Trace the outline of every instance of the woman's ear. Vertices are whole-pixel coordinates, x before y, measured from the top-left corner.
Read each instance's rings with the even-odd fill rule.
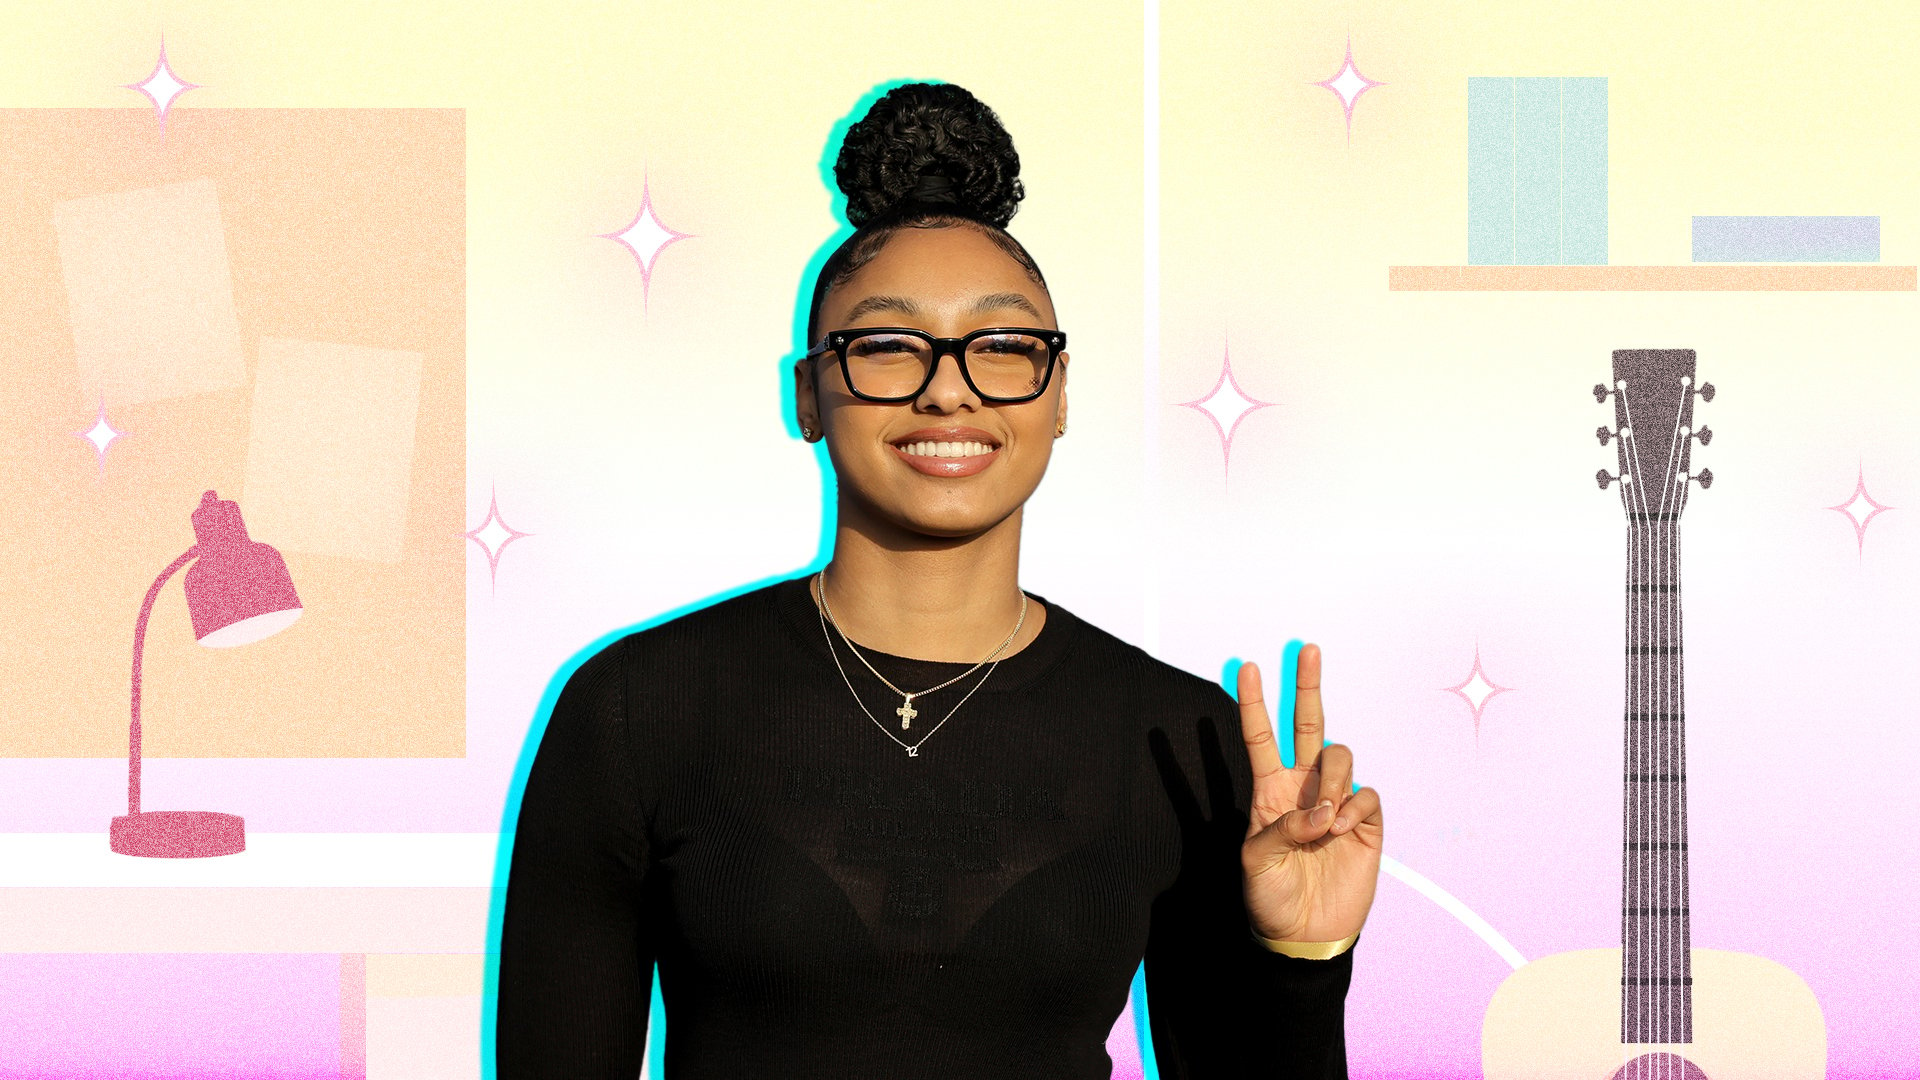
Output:
[[[794,369],[796,418],[803,430],[808,429],[818,432],[822,430],[817,413],[818,409],[817,400],[812,382],[812,364],[804,358],[796,362]]]

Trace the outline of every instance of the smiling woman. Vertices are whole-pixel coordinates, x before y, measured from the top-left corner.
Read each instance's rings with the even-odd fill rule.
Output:
[[[648,1038],[650,970],[657,963],[670,1038],[652,1077],[1110,1078],[1106,1044],[1144,962],[1152,1040],[1143,1049],[1166,1078],[1345,1078],[1344,1010],[1358,931],[1372,900],[1381,836],[1377,794],[1351,790],[1352,754],[1321,739],[1317,649],[1302,667],[1294,767],[1282,769],[1250,664],[1237,702],[1218,685],[1162,662],[1017,584],[1022,512],[1066,427],[1066,341],[1038,266],[1004,229],[1023,193],[1012,143],[992,111],[959,86],[918,83],[893,88],[848,133],[835,169],[855,232],[826,260],[814,292],[806,355],[793,366],[802,435],[824,445],[839,481],[834,556],[819,574],[798,575],[622,637],[586,660],[565,680],[528,775],[512,855],[500,950],[497,1048],[500,1078],[636,1076]]]
[[[796,408],[805,438],[824,440],[840,484],[835,551],[822,587],[848,635],[904,655],[970,663],[989,654],[1021,616],[1022,595],[1016,583],[1022,509],[1046,472],[1053,441],[1065,432],[1068,356],[1043,274],[1027,250],[1005,228],[1025,193],[1012,140],[993,112],[960,86],[914,83],[893,89],[848,131],[834,169],[855,231],[825,260],[813,291],[806,338],[813,346],[794,368]],[[1007,649],[1008,656],[1027,646],[1045,624],[1045,607],[1032,612]]]

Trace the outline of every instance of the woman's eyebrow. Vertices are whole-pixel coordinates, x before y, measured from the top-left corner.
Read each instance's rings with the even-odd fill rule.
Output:
[[[888,310],[897,311],[908,316],[916,317],[924,314],[919,305],[908,297],[882,294],[867,297],[854,304],[844,317],[849,322],[874,312]],[[976,314],[999,308],[1019,308],[1038,318],[1042,315],[1025,295],[1015,292],[1001,292],[981,295],[974,302],[969,313]]]
[[[864,298],[852,306],[843,318],[849,323],[869,313],[886,310],[895,310],[909,316],[917,316],[921,313],[918,305],[908,298],[891,295],[877,295]]]
[[[1038,319],[1041,314],[1030,300],[1019,292],[1002,292],[983,295],[976,300],[971,312],[976,314],[998,308],[1020,308]]]

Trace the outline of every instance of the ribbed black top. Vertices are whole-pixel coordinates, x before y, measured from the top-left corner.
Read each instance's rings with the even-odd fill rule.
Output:
[[[1035,640],[1000,662],[913,702],[918,714],[902,732],[895,695],[823,628],[803,574],[622,637],[582,662],[559,694],[526,781],[510,866],[499,963],[497,1047],[500,1080],[636,1078],[646,1040],[652,964],[658,963],[667,1019],[664,1061],[653,1063],[655,1080],[1057,1078],[1107,1080],[1112,1066],[1104,1047],[1143,957],[1154,1050],[1162,1078],[1345,1078],[1343,1011],[1354,949],[1326,961],[1269,953],[1248,935],[1239,851],[1248,823],[1252,773],[1233,698],[1217,684],[1157,660],[1037,594],[1048,614]],[[971,667],[861,649],[873,666],[910,692],[932,687]],[[873,718],[860,709],[834,661],[835,655]]]

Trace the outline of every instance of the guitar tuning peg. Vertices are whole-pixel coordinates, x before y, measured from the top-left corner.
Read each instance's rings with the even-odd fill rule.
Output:
[[[1618,479],[1603,468],[1597,471],[1596,476],[1596,480],[1600,489],[1605,490],[1611,481]]]
[[[1710,468],[1701,469],[1699,473],[1692,475],[1689,479],[1697,481],[1703,489],[1711,488],[1713,480],[1713,475]]]
[[[1715,389],[1711,382],[1707,382],[1702,384],[1696,392],[1705,401],[1710,402],[1714,399]]]
[[[1609,392],[1605,384],[1601,383],[1596,383],[1593,388],[1592,392],[1596,399],[1596,403],[1604,403]]]
[[[1703,426],[1693,433],[1693,437],[1698,439],[1703,446],[1710,444],[1712,437],[1711,427]]]
[[[1605,446],[1614,433],[1603,425],[1596,429],[1596,436],[1600,445]]]

